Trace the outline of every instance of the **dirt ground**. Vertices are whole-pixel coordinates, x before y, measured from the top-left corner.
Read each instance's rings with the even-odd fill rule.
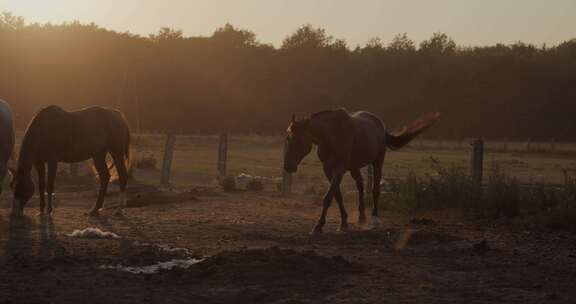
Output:
[[[192,187],[160,190],[150,186],[131,186],[130,206],[123,217],[114,216],[110,207],[97,218],[84,216],[95,200],[95,189],[90,185],[59,186],[58,205],[53,218],[38,216],[36,200],[30,202],[24,219],[10,219],[7,201],[0,207],[0,303],[356,303],[574,303],[576,299],[576,237],[568,232],[518,228],[505,222],[470,222],[457,217],[433,216],[411,223],[398,214],[383,214],[383,224],[371,229],[352,225],[352,232],[336,233],[339,218],[336,205],[332,207],[324,234],[312,237],[308,234],[319,214],[320,207],[312,198],[301,196],[284,198],[272,193],[225,193],[209,187]],[[134,274],[113,269],[101,269],[102,265],[142,266],[184,257],[205,259],[185,269],[165,270],[155,274]],[[84,239],[65,236],[74,230],[93,227],[118,234],[121,239]],[[356,223],[355,202],[347,202],[351,222]],[[107,200],[112,207],[117,196],[113,192]],[[169,251],[160,249],[169,247],[189,249]]]

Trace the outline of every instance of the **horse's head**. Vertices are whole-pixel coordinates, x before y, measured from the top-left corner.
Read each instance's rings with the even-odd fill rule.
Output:
[[[31,174],[19,174],[10,168],[12,176],[12,180],[10,186],[13,190],[14,198],[13,196],[14,201],[13,208],[12,212],[19,215],[22,215],[25,204],[31,199],[34,194],[34,185],[32,179]]]
[[[286,139],[287,143],[284,159],[284,168],[287,172],[292,173],[296,172],[298,166],[304,157],[311,152],[313,144],[312,137],[308,130],[309,120],[296,121],[295,115],[293,115],[292,120],[287,130],[288,134]]]

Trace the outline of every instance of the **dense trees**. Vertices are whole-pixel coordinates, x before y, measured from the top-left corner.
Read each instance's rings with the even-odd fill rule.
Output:
[[[222,130],[275,133],[283,131],[291,112],[308,113],[332,107],[345,107],[351,110],[364,109],[378,113],[392,126],[408,121],[424,111],[441,110],[445,116],[429,136],[452,138],[479,136],[495,139],[543,139],[576,140],[576,39],[551,47],[538,47],[522,43],[481,47],[460,47],[444,33],[437,33],[417,46],[405,34],[397,35],[389,44],[375,37],[364,45],[353,48],[322,30],[306,24],[287,37],[279,48],[259,42],[254,33],[226,24],[209,37],[185,37],[180,30],[165,28],[148,37],[110,31],[93,24],[26,24],[22,18],[5,13],[0,15],[0,98],[10,101],[18,115],[18,127],[23,128],[35,111],[48,104],[58,104],[70,109],[96,104],[120,107],[136,127],[138,119],[144,131],[176,130],[184,132],[212,132]]]

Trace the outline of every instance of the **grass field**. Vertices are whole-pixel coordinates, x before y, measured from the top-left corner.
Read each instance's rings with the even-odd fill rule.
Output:
[[[562,145],[556,144],[555,152],[545,150],[547,143],[532,144],[532,151],[523,151],[524,143],[507,143],[507,152],[502,149],[504,144],[488,142],[484,160],[485,171],[495,163],[508,175],[516,178],[522,183],[535,183],[558,184],[562,182],[564,170],[576,171],[576,149],[571,145],[566,144]],[[402,150],[389,152],[384,167],[384,178],[402,179],[412,172],[419,176],[435,173],[431,166],[431,158],[435,159],[443,166],[454,166],[466,169],[469,164],[469,145],[451,141],[443,141],[440,145],[436,142],[417,142]],[[241,173],[269,177],[281,177],[283,139],[279,137],[263,136],[229,136],[228,174],[235,175]],[[218,140],[217,136],[178,136],[173,166],[173,183],[184,183],[191,178],[198,182],[211,182],[216,175]],[[294,177],[296,187],[313,183],[324,183],[324,178],[319,161],[314,150],[303,162]],[[135,147],[139,154],[152,154],[161,163],[164,137],[160,135],[143,135],[136,139]],[[351,177],[346,177],[345,185],[352,185]]]
[[[565,170],[569,172],[576,171],[576,145],[567,143],[530,143],[530,151],[526,142],[487,142],[484,158],[484,167],[487,172],[495,164],[509,176],[517,178],[520,183],[560,184],[563,180]],[[441,165],[447,167],[454,166],[468,170],[470,150],[469,141],[443,141],[421,140],[413,143],[408,147],[398,151],[389,151],[384,166],[384,179],[401,179],[412,173],[421,176],[434,173],[431,164],[431,157]],[[236,175],[242,173],[273,178],[281,176],[282,152],[284,142],[282,136],[229,135],[228,175]],[[177,137],[173,165],[171,182],[180,185],[192,183],[214,183],[216,177],[218,137],[205,135],[181,135]],[[294,177],[294,188],[299,189],[312,185],[323,185],[325,181],[319,161],[314,150],[303,162]],[[133,148],[136,159],[151,155],[157,162],[156,168],[160,168],[162,162],[165,136],[161,135],[146,134],[134,136]],[[345,188],[353,188],[351,179],[348,175],[344,182]],[[152,179],[159,178],[159,171],[157,175],[148,174]]]

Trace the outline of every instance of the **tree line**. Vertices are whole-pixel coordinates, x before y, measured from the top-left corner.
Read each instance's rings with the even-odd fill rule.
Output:
[[[390,127],[398,127],[424,113],[434,110],[442,111],[443,117],[427,136],[454,139],[479,136],[490,139],[527,140],[576,140],[576,38],[553,46],[537,46],[520,42],[477,47],[458,46],[447,34],[438,33],[418,44],[402,33],[389,42],[375,38],[363,45],[354,47],[329,35],[324,29],[303,25],[287,37],[279,47],[260,42],[253,32],[226,24],[208,37],[187,37],[179,30],[164,28],[147,37],[104,29],[95,24],[72,22],[60,24],[26,23],[23,18],[5,12],[0,15],[0,97],[12,105],[17,115],[17,128],[24,128],[36,111],[49,104],[56,104],[70,110],[92,105],[103,105],[121,109],[127,116],[132,127],[144,132],[174,131],[183,133],[232,132],[278,133],[284,130],[293,112],[303,115],[326,109],[344,107],[350,110],[366,110],[379,114]]]

